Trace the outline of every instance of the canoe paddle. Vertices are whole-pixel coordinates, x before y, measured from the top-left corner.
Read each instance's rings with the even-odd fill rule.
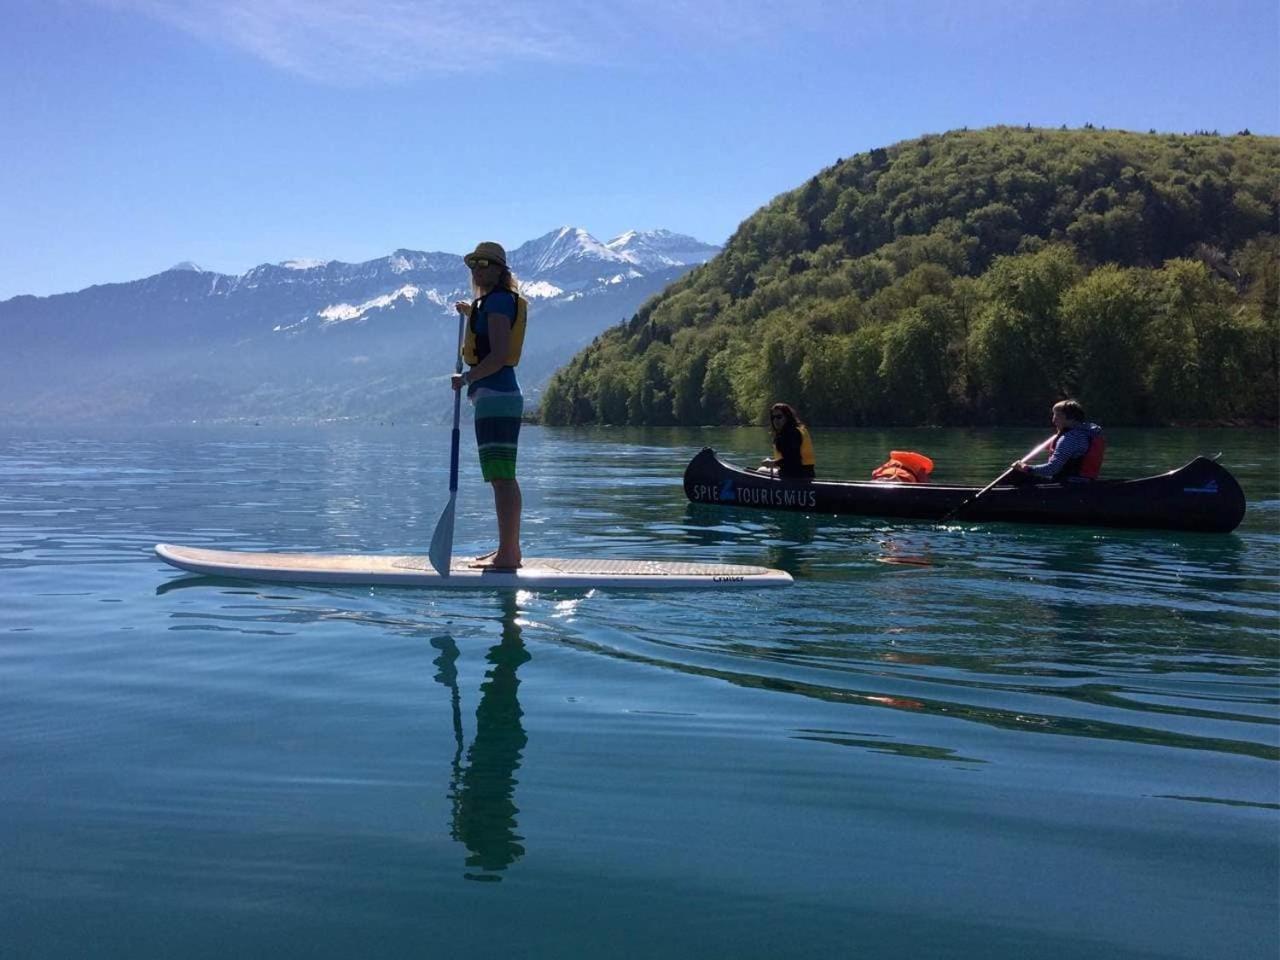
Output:
[[[940,523],[946,523],[958,516],[962,511],[1008,477],[1014,472],[1014,467],[1010,467],[985,487],[950,511],[941,519]],[[1040,453],[1050,445],[1056,438],[1056,434],[1047,438],[1020,458],[1021,462],[1026,462]]]
[[[451,438],[450,476],[449,487],[450,494],[448,503],[435,528],[429,548],[429,560],[431,565],[440,576],[448,578],[450,571],[459,469],[460,409],[462,389],[454,391],[453,423]],[[463,361],[462,352],[466,316],[459,310],[458,340],[455,375],[462,373]]]

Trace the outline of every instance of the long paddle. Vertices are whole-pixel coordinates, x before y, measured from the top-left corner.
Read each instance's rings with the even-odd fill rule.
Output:
[[[448,503],[437,524],[431,540],[428,557],[431,565],[441,577],[448,577],[450,572],[459,468],[460,419],[461,389],[454,391],[454,399],[449,488],[450,494]],[[458,342],[455,374],[461,374],[463,365],[462,350],[465,326],[465,315],[459,310]]]
[[[966,508],[1008,477],[1014,472],[1014,468],[1011,466],[989,484],[972,496],[963,501],[955,508],[947,513],[940,522],[946,523],[956,517]],[[1025,462],[1036,456],[1049,446],[1056,438],[1056,434],[1047,438],[1019,459]]]

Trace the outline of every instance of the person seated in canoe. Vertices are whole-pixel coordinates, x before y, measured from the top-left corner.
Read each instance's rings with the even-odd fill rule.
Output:
[[[871,476],[875,482],[927,483],[934,466],[933,461],[925,455],[908,451],[891,451],[890,458],[883,464],[873,470]]]
[[[770,412],[770,426],[774,449],[774,457],[761,460],[761,470],[769,471],[776,470],[778,477],[796,479],[812,479],[815,475],[815,459],[813,446],[808,430],[794,409],[787,403],[778,402],[772,405]]]
[[[1105,438],[1101,426],[1087,420],[1084,410],[1079,402],[1070,399],[1060,401],[1053,406],[1051,418],[1056,434],[1049,448],[1051,457],[1045,463],[1033,465],[1020,460],[1011,465],[1013,472],[1011,478],[1015,484],[1028,484],[1044,482],[1085,482],[1095,480],[1099,475],[1105,452]]]

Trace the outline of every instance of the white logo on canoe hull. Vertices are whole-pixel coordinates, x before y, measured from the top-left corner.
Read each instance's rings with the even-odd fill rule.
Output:
[[[690,485],[690,491],[693,500],[698,502],[794,508],[817,508],[816,493],[813,489],[801,489],[778,487],[758,487],[736,484],[731,477],[719,485],[700,483]]]

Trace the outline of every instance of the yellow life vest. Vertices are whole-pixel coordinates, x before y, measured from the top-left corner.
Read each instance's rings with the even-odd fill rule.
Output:
[[[471,366],[478,365],[491,351],[488,335],[476,334],[476,323],[479,310],[483,309],[486,298],[496,292],[510,292],[516,303],[516,315],[512,320],[505,366],[516,366],[520,360],[527,323],[528,301],[517,292],[495,290],[474,301],[467,324],[462,353],[464,361]]]
[[[812,467],[816,465],[814,450],[807,427],[799,424],[795,424],[801,436],[800,458],[802,466]],[[774,451],[774,460],[782,461],[782,454],[775,446]]]

